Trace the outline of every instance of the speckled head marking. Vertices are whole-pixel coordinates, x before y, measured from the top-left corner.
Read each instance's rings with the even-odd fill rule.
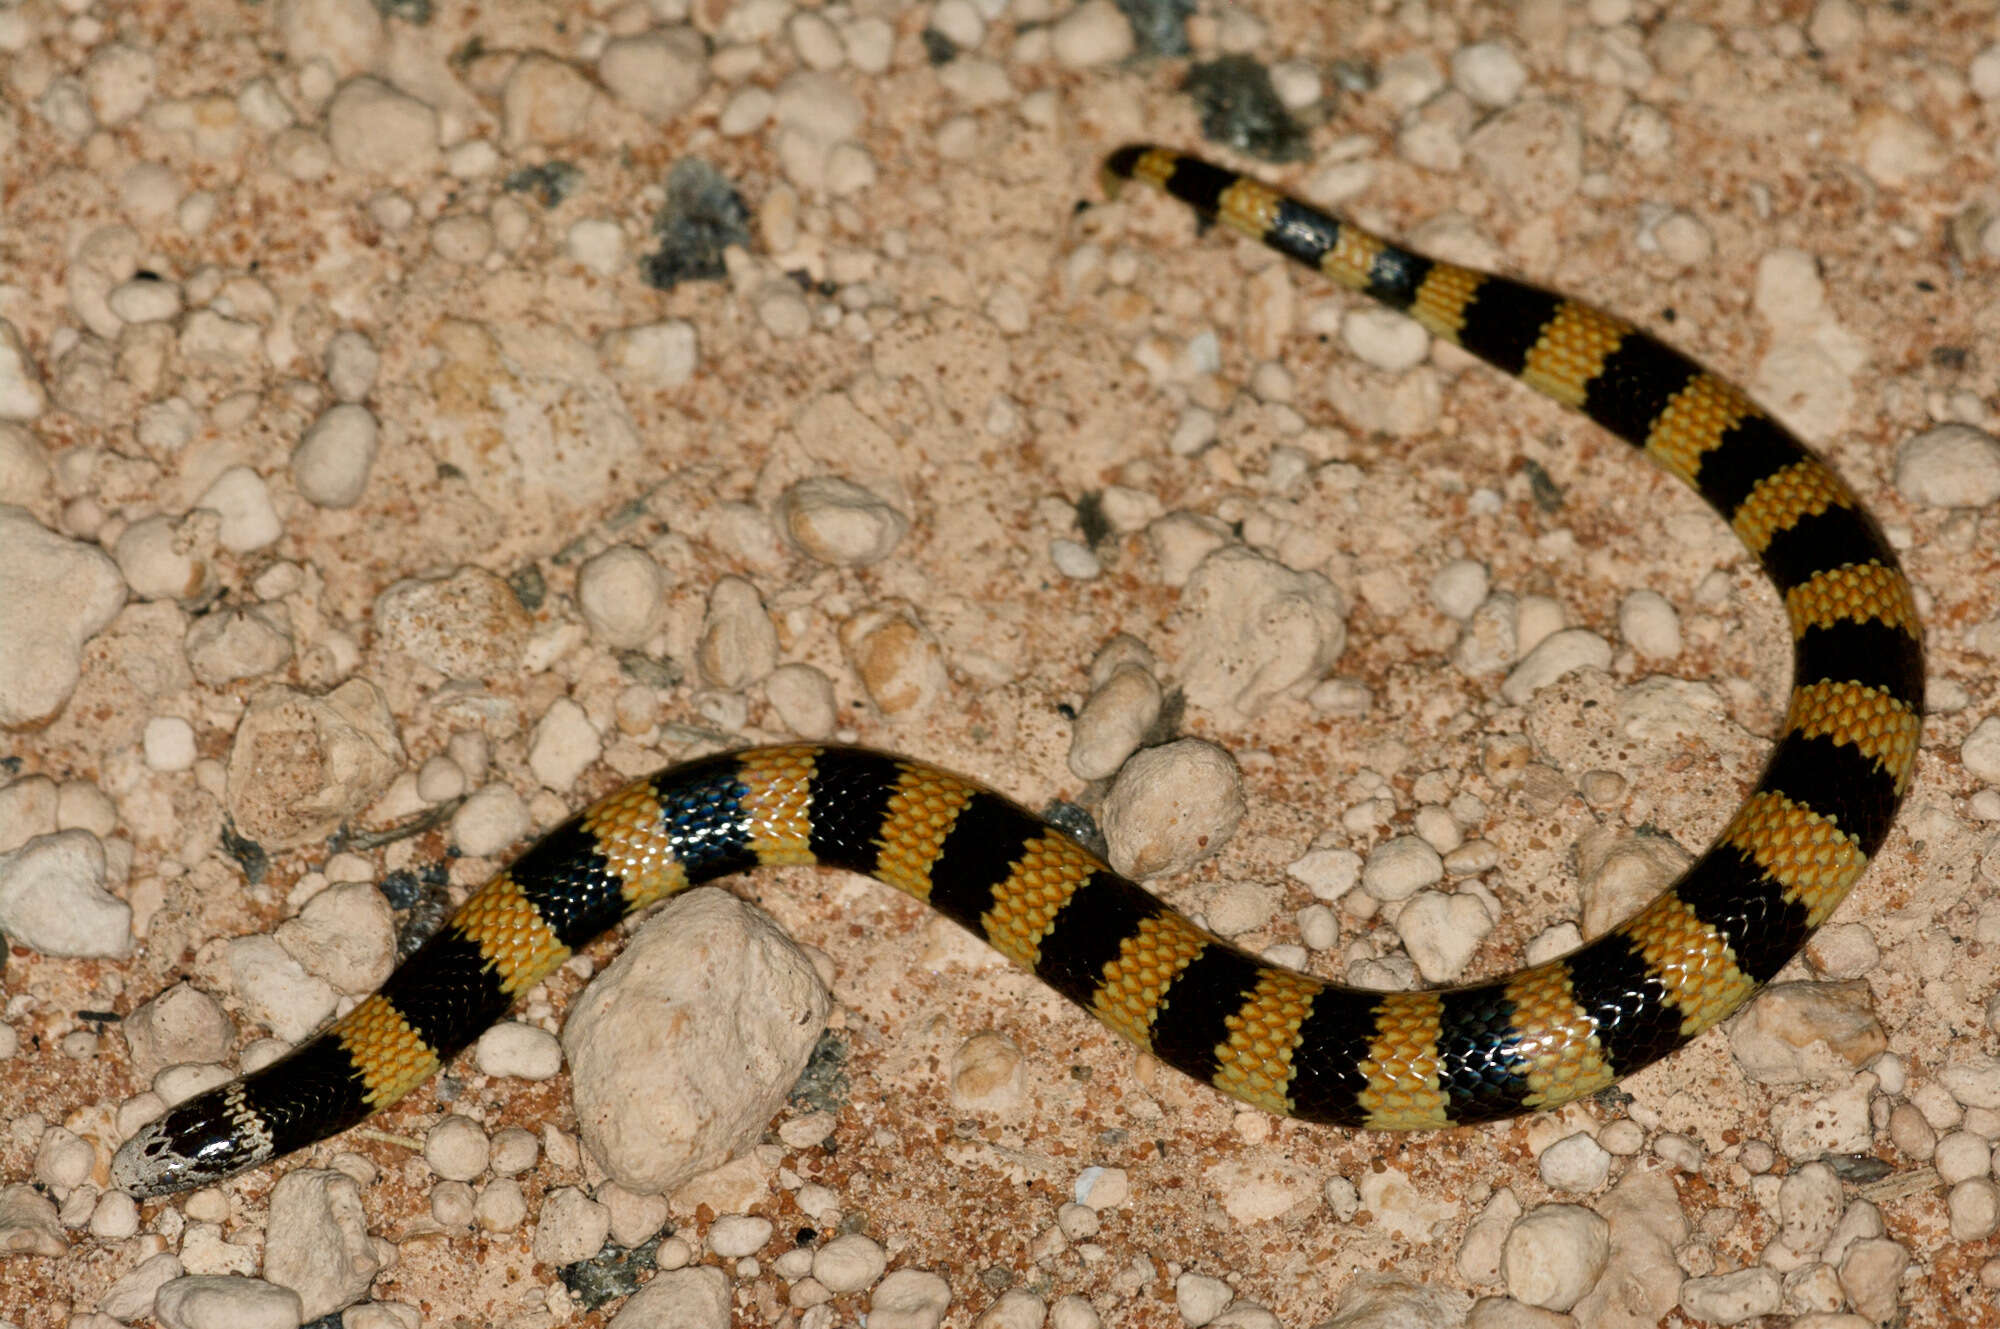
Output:
[[[343,1129],[417,1084],[581,943],[626,915],[688,886],[761,865],[815,864],[875,875],[962,923],[1133,1043],[1244,1102],[1319,1123],[1412,1130],[1483,1121],[1575,1100],[1665,1055],[1727,1016],[1782,967],[1847,894],[1881,844],[1916,764],[1924,660],[1913,595],[1887,542],[1839,478],[1736,388],[1621,319],[1548,291],[1426,258],[1224,168],[1164,149],[1133,146],[1107,158],[1106,190],[1135,178],[1385,304],[1596,421],[1693,487],[1734,529],[1784,596],[1795,647],[1795,691],[1768,767],[1716,844],[1640,914],[1569,955],[1494,981],[1434,991],[1374,994],[1266,964],[1202,930],[1020,806],[966,779],[905,757],[823,744],[780,745],[684,762],[608,795],[522,855],[350,1015],[276,1065],[176,1106],[120,1148],[111,1175],[130,1194],[152,1195],[215,1182]]]

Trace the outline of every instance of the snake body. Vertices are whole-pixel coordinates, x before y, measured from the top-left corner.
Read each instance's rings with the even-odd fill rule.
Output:
[[[1635,917],[1568,955],[1491,981],[1439,990],[1379,992],[1346,987],[1261,961],[1194,925],[1029,811],[971,781],[913,759],[857,748],[802,743],[754,749],[681,763],[612,793],[539,842],[481,889],[370,998],[274,1065],[172,1107],[117,1151],[113,1180],[132,1195],[155,1195],[214,1182],[346,1129],[412,1090],[585,942],[632,913],[696,884],[762,865],[813,864],[867,874],[930,903],[1159,1060],[1259,1108],[1312,1121],[1389,1131],[1488,1121],[1586,1096],[1667,1054],[1730,1014],[1785,964],[1845,897],[1885,838],[1916,763],[1924,663],[1913,593],[1883,535],[1842,480],[1738,389],[1620,319],[1554,293],[1417,255],[1234,172],[1170,150],[1128,146],[1106,160],[1106,191],[1136,179],[1388,306],[1594,420],[1688,484],[1727,521],[1782,595],[1794,643],[1794,681],[1782,730],[1762,777],[1709,850]]]

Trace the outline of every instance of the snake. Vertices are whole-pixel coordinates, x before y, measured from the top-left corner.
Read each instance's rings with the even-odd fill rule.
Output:
[[[1779,593],[1793,640],[1793,678],[1783,722],[1763,772],[1711,846],[1635,915],[1567,954],[1495,979],[1447,987],[1378,992],[1328,981],[1250,955],[1176,911],[1035,813],[974,781],[907,756],[859,747],[794,742],[697,757],[620,787],[548,834],[481,887],[378,990],[278,1061],[167,1108],[116,1151],[113,1183],[136,1197],[212,1184],[348,1129],[422,1083],[577,949],[616,923],[690,887],[759,866],[814,865],[867,875],[929,903],[1157,1060],[1261,1110],[1339,1127],[1396,1132],[1494,1121],[1587,1097],[1667,1055],[1730,1015],[1785,966],[1848,894],[1886,838],[1917,763],[1925,663],[1916,598],[1885,535],[1849,487],[1802,442],[1738,388],[1629,322],[1556,292],[1419,255],[1239,172],[1171,149],[1128,145],[1103,162],[1106,196],[1135,180],[1409,317],[1427,330],[1588,417],[1693,489],[1729,525]]]

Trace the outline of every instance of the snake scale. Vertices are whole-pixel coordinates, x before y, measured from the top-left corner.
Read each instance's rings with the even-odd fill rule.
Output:
[[[169,1108],[117,1151],[113,1180],[132,1195],[157,1195],[217,1181],[342,1131],[408,1093],[589,939],[629,915],[696,884],[761,865],[814,864],[867,874],[929,902],[1157,1059],[1259,1108],[1312,1121],[1384,1131],[1488,1121],[1586,1096],[1665,1055],[1726,1017],[1780,970],[1845,897],[1885,838],[1916,763],[1924,662],[1914,596],[1888,543],[1850,489],[1797,439],[1731,385],[1617,317],[1527,284],[1424,258],[1230,170],[1166,149],[1127,146],[1104,163],[1106,192],[1135,179],[1413,318],[1425,328],[1589,417],[1692,487],[1733,529],[1781,594],[1794,640],[1794,679],[1784,723],[1765,771],[1711,848],[1636,916],[1566,956],[1490,981],[1440,990],[1375,992],[1341,986],[1259,960],[1197,927],[1024,808],[966,779],[918,761],[861,748],[796,744],[750,749],[675,765],[612,793],[548,835],[485,885],[374,994],[279,1062]]]

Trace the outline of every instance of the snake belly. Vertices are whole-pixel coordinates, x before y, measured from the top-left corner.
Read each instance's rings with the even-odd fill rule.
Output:
[[[680,763],[610,794],[543,839],[482,888],[373,995],[279,1062],[172,1107],[117,1151],[113,1183],[141,1197],[210,1184],[344,1130],[410,1092],[580,947],[623,918],[691,886],[758,866],[812,864],[866,874],[930,903],[1157,1059],[1253,1106],[1306,1120],[1385,1131],[1494,1120],[1588,1096],[1674,1050],[1731,1013],[1790,960],[1851,889],[1886,836],[1916,763],[1924,664],[1915,598],[1886,539],[1847,486],[1806,447],[1732,385],[1618,318],[1553,292],[1420,256],[1234,172],[1171,150],[1133,146],[1106,159],[1105,189],[1138,180],[1384,304],[1602,425],[1696,490],[1729,524],[1781,593],[1795,644],[1788,712],[1766,769],[1711,848],[1636,916],[1566,956],[1489,981],[1438,990],[1377,992],[1334,984],[1260,960],[1200,929],[1028,810],[972,781],[916,760],[861,748],[800,744],[758,748]]]

